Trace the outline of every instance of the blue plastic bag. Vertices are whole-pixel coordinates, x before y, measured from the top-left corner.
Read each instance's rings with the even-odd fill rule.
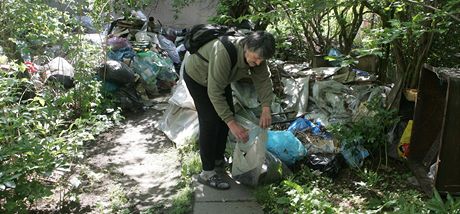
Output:
[[[321,121],[318,121],[314,123],[307,119],[300,117],[301,118],[297,118],[294,122],[293,121],[290,125],[287,130],[295,134],[297,132],[303,132],[307,130],[308,129],[310,129],[310,132],[314,135],[320,135],[321,133],[321,125],[322,127]]]
[[[288,166],[292,165],[303,157],[307,155],[307,150],[301,142],[296,138],[292,132],[288,131],[268,131],[267,151],[269,151],[282,161]]]
[[[304,118],[298,117],[295,121],[291,123],[287,130],[293,133],[297,132],[298,131],[302,132],[303,131],[310,127],[309,124],[311,124],[311,122],[308,124]]]
[[[354,168],[361,167],[363,164],[364,159],[369,156],[369,153],[367,149],[366,149],[361,145],[346,147],[344,143],[344,146],[342,146],[342,150],[341,152],[346,162],[349,166]]]

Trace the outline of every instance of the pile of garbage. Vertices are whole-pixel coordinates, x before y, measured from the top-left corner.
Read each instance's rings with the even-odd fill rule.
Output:
[[[365,148],[359,146],[353,147],[345,147],[326,129],[329,125],[337,123],[345,123],[355,121],[368,114],[366,103],[375,98],[384,99],[391,88],[374,84],[376,76],[364,71],[347,67],[323,67],[311,68],[308,63],[292,64],[276,60],[270,62],[270,66],[275,89],[282,89],[282,94],[277,94],[277,98],[272,104],[272,126],[270,130],[261,130],[257,125],[261,107],[257,100],[254,85],[245,81],[232,83],[236,116],[236,120],[250,132],[250,140],[244,144],[236,142],[233,136],[229,137],[227,147],[233,150],[232,165],[232,174],[234,178],[245,184],[252,185],[274,181],[290,173],[301,165],[306,165],[318,174],[323,174],[333,178],[337,176],[344,162],[353,167],[360,166],[364,160],[369,154]],[[199,135],[197,114],[190,96],[181,77],[173,89],[169,102],[169,106],[165,112],[161,123],[155,125],[180,147]]]
[[[145,106],[151,105],[151,99],[163,92],[169,92],[176,83],[179,70],[185,50],[181,44],[187,29],[176,29],[163,26],[152,17],[148,18],[140,11],[132,11],[131,17],[114,20],[102,33],[98,33],[92,25],[92,19],[86,16],[76,17],[84,29],[82,33],[84,40],[94,45],[106,54],[105,61],[95,68],[96,78],[103,82],[103,88],[117,100],[122,109],[135,112],[143,110]],[[33,56],[27,41],[17,41],[17,48],[26,67],[25,77],[31,80],[34,84],[36,91],[44,85],[50,82],[57,82],[67,89],[74,87],[75,83],[75,69],[59,45],[48,47],[38,56]],[[7,58],[3,56],[3,51],[0,47],[0,55],[3,66],[7,66]]]
[[[120,98],[121,107],[136,111],[143,106],[148,104],[149,99],[153,98],[163,91],[168,91],[175,85],[178,78],[178,72],[182,61],[182,57],[179,53],[183,54],[185,50],[181,44],[186,31],[185,29],[178,30],[171,28],[164,28],[160,22],[156,23],[154,17],[147,18],[141,11],[132,11],[130,19],[120,19],[113,21],[107,31],[107,45],[108,51],[107,56],[108,60],[99,68],[98,74],[100,79],[104,81],[105,90],[118,94],[116,97]]]

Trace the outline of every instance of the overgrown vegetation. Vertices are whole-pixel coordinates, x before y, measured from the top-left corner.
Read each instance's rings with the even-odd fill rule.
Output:
[[[357,171],[346,169],[342,170],[341,175],[335,180],[312,173],[309,168],[305,167],[292,176],[277,184],[259,187],[256,192],[256,197],[259,203],[263,206],[266,213],[460,213],[460,198],[454,198],[448,195],[447,200],[443,200],[436,191],[432,199],[428,198],[408,183],[408,178],[413,175],[408,172],[401,171],[404,167],[390,164],[389,167],[373,170],[373,166],[368,162],[363,167]]]
[[[0,43],[9,59],[0,70],[1,111],[0,120],[1,127],[0,134],[0,212],[13,213],[23,213],[37,200],[51,194],[51,190],[57,185],[53,172],[57,169],[70,169],[82,156],[81,145],[86,141],[93,140],[97,134],[105,130],[121,119],[120,112],[110,100],[104,98],[100,82],[95,80],[93,76],[93,69],[103,57],[101,49],[83,39],[79,31],[79,27],[75,20],[70,18],[70,13],[48,6],[47,1],[1,1],[0,6],[1,18]],[[74,66],[75,70],[75,88],[65,89],[59,85],[45,85],[37,87],[32,79],[28,78],[30,74],[20,57],[29,52],[33,56],[43,56],[43,58],[31,58],[37,61],[43,60],[47,61],[57,56],[67,57]],[[50,52],[52,46],[60,47],[60,51]]]
[[[259,202],[264,206],[264,210],[270,213],[357,213],[365,212],[370,213],[390,212],[401,213],[460,213],[460,199],[447,195],[447,201],[442,199],[436,191],[432,199],[424,196],[422,192],[409,183],[408,179],[412,176],[408,169],[401,162],[394,160],[388,160],[387,150],[387,134],[394,125],[399,121],[394,110],[385,110],[381,99],[372,99],[367,105],[368,113],[354,122],[347,124],[337,124],[329,127],[345,149],[363,146],[370,151],[371,157],[366,159],[363,166],[357,165],[353,168],[342,168],[339,177],[334,180],[324,176],[320,176],[314,173],[307,167],[301,168],[292,176],[277,184],[262,187],[257,190],[256,196]],[[381,165],[381,159],[385,159],[385,165]]]
[[[399,119],[395,110],[386,110],[383,104],[381,97],[375,97],[368,102],[364,104],[367,110],[365,115],[348,124],[333,124],[329,129],[345,149],[355,148],[361,146],[369,150],[371,154],[380,154],[379,160],[384,158],[387,163],[388,137],[387,135],[391,130],[399,121]]]
[[[104,96],[100,82],[94,79],[93,69],[103,57],[102,50],[82,38],[81,29],[75,16],[87,11],[94,17],[95,25],[101,27],[112,19],[107,13],[117,10],[128,17],[132,9],[138,9],[155,2],[155,0],[77,1],[56,0],[64,11],[50,6],[47,0],[0,1],[0,45],[8,58],[0,58],[0,62],[5,66],[0,69],[0,107],[0,212],[15,212],[24,213],[36,201],[51,194],[51,190],[57,185],[52,173],[57,169],[70,169],[83,156],[80,146],[121,119],[120,112],[111,101]],[[331,48],[338,49],[348,61],[348,65],[354,66],[356,57],[370,54],[380,56],[379,73],[381,83],[394,83],[393,92],[389,98],[387,107],[396,106],[402,89],[416,87],[419,72],[424,62],[428,62],[435,66],[459,67],[460,63],[459,49],[460,0],[432,1],[408,0],[342,0],[338,1],[324,0],[225,0],[220,2],[217,15],[211,21],[223,24],[236,25],[244,20],[251,20],[258,31],[266,29],[276,34],[278,51],[277,58],[285,60],[310,61],[314,55],[326,55]],[[257,196],[268,213],[340,213],[346,212],[449,213],[460,213],[460,199],[447,195],[445,201],[436,191],[432,199],[426,198],[406,183],[410,173],[399,171],[398,164],[376,165],[369,161],[356,170],[346,169],[343,177],[333,180],[315,175],[307,168],[303,168],[291,177],[279,183],[259,188]],[[351,146],[362,145],[369,149],[373,160],[386,158],[387,145],[386,134],[397,121],[396,112],[386,110],[380,101],[368,103],[368,108],[372,113],[351,124],[334,126],[334,132],[341,142]],[[24,62],[27,54],[40,57],[31,59],[38,62],[45,62],[57,56],[66,57],[75,68],[75,87],[67,89],[54,85],[36,86]],[[182,172],[181,190],[172,203],[171,213],[187,213],[191,211],[192,194],[190,177],[201,170],[199,157],[195,143],[189,143],[189,147],[181,148]],[[110,211],[123,213],[128,200],[121,187],[116,187],[111,194]],[[171,2],[177,11],[196,0],[175,1]],[[155,213],[165,207],[155,206],[143,213]],[[101,211],[108,208],[100,205]]]

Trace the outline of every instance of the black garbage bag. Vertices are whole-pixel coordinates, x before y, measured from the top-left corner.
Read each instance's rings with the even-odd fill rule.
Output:
[[[321,174],[331,178],[336,178],[338,175],[344,160],[343,161],[343,157],[339,154],[327,153],[318,153],[316,154],[311,154],[307,155],[307,160],[306,162],[308,167],[313,170],[317,170],[322,173]]]
[[[126,110],[135,113],[144,111],[143,106],[144,108],[144,105],[142,101],[136,92],[135,88],[130,84],[129,85],[119,88],[114,94],[118,101],[119,102],[119,106],[124,110]]]
[[[278,158],[268,151],[266,151],[266,159],[263,166],[261,176],[260,174],[259,180],[259,184],[268,184],[275,183],[280,181],[285,177],[291,175],[292,175],[292,171],[290,170],[286,164],[285,164]]]
[[[286,176],[292,175],[292,171],[278,158],[268,151],[265,151],[265,159],[263,164],[261,168],[257,168],[249,171],[240,175],[233,176],[234,179],[242,184],[252,187],[258,186],[260,184],[265,185],[278,182],[282,180]]]
[[[134,74],[134,71],[127,65],[125,63],[113,60],[107,60],[98,70],[98,74],[101,79],[115,83],[121,85],[121,86],[130,83],[134,82],[136,78]]]
[[[69,89],[75,86],[74,79],[73,77],[65,75],[59,74],[54,74],[50,76],[49,76],[46,82],[47,83],[59,83],[63,85],[65,89]]]

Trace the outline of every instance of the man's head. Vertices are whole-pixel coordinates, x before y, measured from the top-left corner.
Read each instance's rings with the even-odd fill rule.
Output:
[[[275,40],[272,34],[262,31],[256,31],[246,36],[243,43],[244,45],[244,54],[246,62],[248,63],[250,67],[254,67],[259,65],[265,60],[272,57],[275,52]]]

